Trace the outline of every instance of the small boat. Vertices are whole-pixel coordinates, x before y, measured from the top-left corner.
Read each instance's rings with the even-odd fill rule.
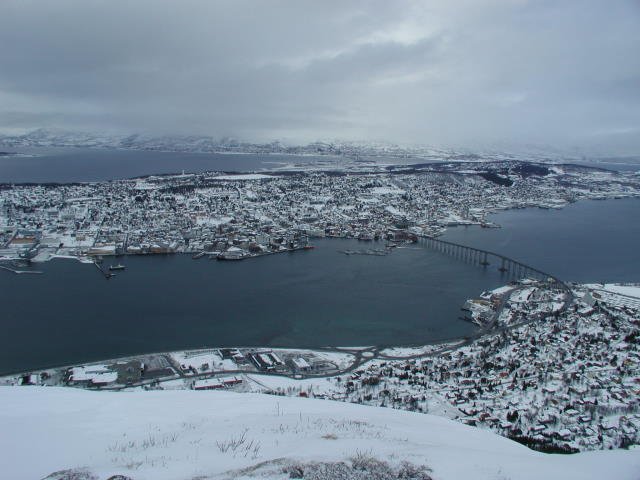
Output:
[[[118,265],[110,265],[109,268],[110,271],[125,270],[126,267],[125,266],[121,264],[116,264]]]

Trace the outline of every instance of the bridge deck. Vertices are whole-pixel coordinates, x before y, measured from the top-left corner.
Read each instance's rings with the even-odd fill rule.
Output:
[[[467,252],[478,257],[482,257],[482,261],[477,262],[485,266],[489,264],[488,259],[490,257],[499,260],[501,267],[499,269],[509,271],[520,271],[524,276],[528,273],[535,274],[554,281],[564,290],[570,291],[570,288],[561,280],[555,276],[524,263],[506,256],[498,253],[461,244],[428,236],[418,237],[428,244],[437,245],[445,248],[450,247],[453,253]]]

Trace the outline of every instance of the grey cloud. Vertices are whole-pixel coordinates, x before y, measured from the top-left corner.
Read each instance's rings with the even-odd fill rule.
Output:
[[[633,1],[606,2],[593,0],[558,2],[514,0],[402,2],[226,1],[60,1],[6,0],[0,3],[0,129],[58,127],[239,136],[248,140],[287,139],[291,141],[309,141],[321,138],[367,139],[469,146],[498,142],[541,143],[612,153],[638,153],[640,120],[640,7]]]

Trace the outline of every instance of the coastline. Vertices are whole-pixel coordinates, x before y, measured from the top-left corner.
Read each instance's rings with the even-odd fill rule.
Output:
[[[458,339],[462,337],[456,337],[446,336],[446,340],[442,339],[437,339],[432,342],[427,342],[436,344],[448,340]],[[408,344],[404,342],[399,345],[411,347],[419,347],[426,344],[423,342],[414,343]],[[275,348],[279,347],[284,348],[293,348],[289,342],[285,345],[277,343],[273,343],[271,346]],[[75,259],[77,260],[90,262],[91,261],[72,256],[67,257],[52,257],[54,258]],[[392,344],[378,344],[377,347],[393,347],[398,345]],[[209,343],[201,346],[204,347],[215,345],[215,343]],[[14,369],[6,371],[9,372],[18,372],[22,370]],[[134,355],[137,353],[127,353],[126,356]],[[465,299],[461,299],[459,305],[461,306]],[[95,361],[100,361],[100,358],[96,358]],[[518,212],[518,210],[510,210],[513,212]],[[302,345],[302,348],[306,348],[307,346]],[[9,272],[5,272],[6,275],[9,275]],[[54,365],[59,365],[59,363],[55,363]],[[492,266],[489,268],[493,268],[496,266]],[[195,346],[192,348],[200,348]],[[53,365],[51,364],[43,364],[46,365]],[[253,345],[260,345],[258,343]],[[365,245],[367,242],[363,242]]]
[[[220,350],[221,348],[237,350],[241,349],[250,350],[261,350],[265,349],[285,351],[330,352],[354,355],[359,361],[355,361],[349,368],[337,373],[332,373],[331,376],[343,374],[355,369],[365,362],[379,358],[393,360],[406,360],[438,355],[457,347],[474,343],[484,337],[492,335],[504,328],[498,324],[498,318],[503,308],[502,302],[491,317],[478,324],[478,329],[466,336],[449,338],[426,343],[397,345],[391,344],[383,344],[372,346],[358,346],[342,347],[330,346],[314,348],[307,348],[287,347],[274,345],[268,346],[237,346],[227,347],[205,346],[178,351],[187,354],[204,350],[211,351]],[[158,352],[144,352],[88,362],[88,365],[104,363],[113,363],[130,360],[143,356],[160,356],[174,353],[174,351],[160,351]],[[541,272],[544,278],[546,275],[550,285],[556,284],[568,293],[561,310],[566,310],[573,300],[570,287],[560,280],[550,275]],[[18,372],[10,372],[0,375],[0,377],[25,376],[36,370],[58,370],[72,368],[78,364],[62,365],[55,365]],[[406,355],[395,355],[383,352],[397,350],[419,350]],[[364,356],[365,351],[373,355]],[[329,375],[318,375],[318,379]],[[433,349],[438,346],[442,346],[442,349]],[[283,376],[282,374],[276,373],[276,375]],[[237,371],[224,373],[232,373]]]

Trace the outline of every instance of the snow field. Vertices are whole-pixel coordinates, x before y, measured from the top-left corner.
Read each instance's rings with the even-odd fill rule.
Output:
[[[2,387],[0,391],[0,428],[3,433],[0,437],[0,469],[4,477],[15,480],[41,478],[56,470],[85,466],[101,478],[120,473],[139,480],[191,479],[199,475],[209,478],[263,478],[259,471],[241,476],[228,472],[279,459],[283,462],[340,461],[362,452],[395,465],[404,460],[431,468],[433,479],[551,479],[576,480],[613,478],[635,480],[640,469],[640,456],[637,451],[588,452],[569,456],[541,454],[486,431],[465,426],[443,418],[395,410],[332,402],[265,395],[182,391],[112,393],[56,388],[26,387],[22,388]],[[268,478],[288,478],[276,468]]]

